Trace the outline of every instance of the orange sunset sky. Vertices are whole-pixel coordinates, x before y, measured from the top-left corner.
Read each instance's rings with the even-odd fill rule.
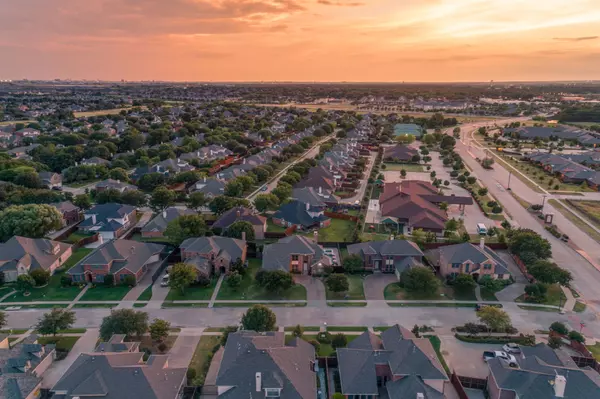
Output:
[[[46,79],[50,78],[203,81],[451,81],[600,79],[600,0],[0,0],[0,79]]]

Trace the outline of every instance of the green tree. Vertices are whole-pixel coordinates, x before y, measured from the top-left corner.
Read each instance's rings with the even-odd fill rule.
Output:
[[[144,207],[147,202],[146,194],[138,190],[127,190],[121,194],[120,203],[129,205],[137,207]]]
[[[35,286],[41,286],[45,285],[49,282],[51,275],[49,271],[39,268],[41,269],[36,269],[31,271],[29,274],[33,279],[35,282]]]
[[[150,201],[150,206],[154,212],[161,212],[165,209],[174,204],[176,196],[174,191],[170,190],[163,186],[155,188],[152,194]]]
[[[292,192],[292,187],[288,184],[284,182],[280,182],[276,188],[272,191],[272,194],[276,196],[279,200],[281,202],[285,201],[287,199],[291,196]]]
[[[301,325],[300,326],[299,324],[295,326],[292,332],[292,334],[294,337],[301,338],[303,335],[304,331]]]
[[[293,278],[291,274],[282,270],[269,271],[267,270],[261,270],[255,277],[257,284],[262,287],[268,292],[273,293],[279,293],[283,291],[287,290],[292,287],[294,283]]]
[[[29,205],[17,205],[9,207],[0,212],[0,241],[6,241],[15,235],[33,238],[42,238],[51,232],[62,228],[63,222],[61,213],[54,206],[43,204],[31,204]]]
[[[74,197],[74,199],[73,204],[78,207],[85,210],[90,209],[92,206],[92,202],[90,197],[89,194],[79,194]]]
[[[499,308],[492,306],[484,306],[477,312],[477,316],[481,322],[487,326],[490,332],[505,332],[507,328],[511,326],[511,321],[509,315],[503,310]]]
[[[26,274],[22,274],[17,277],[16,283],[16,287],[19,291],[24,292],[29,292],[34,286],[35,285],[35,281],[30,275]]]
[[[168,223],[166,230],[165,228],[164,236],[168,238],[175,244],[179,245],[186,239],[194,237],[200,237],[205,235],[207,230],[206,223],[201,215],[185,215],[177,218]]]
[[[51,335],[56,336],[59,330],[65,330],[71,328],[76,319],[75,312],[67,309],[59,308],[54,308],[49,312],[44,314],[38,321],[35,328],[38,333],[45,335]]]
[[[342,263],[345,270],[350,273],[356,272],[364,269],[364,262],[361,256],[356,254],[352,254],[352,255],[347,256],[343,259]]]
[[[240,197],[242,196],[244,192],[244,188],[242,184],[236,180],[231,180],[233,181],[228,182],[224,190],[224,195],[231,197]]]
[[[438,280],[430,269],[425,267],[416,267],[405,271],[401,275],[401,281],[406,291],[416,295],[423,294],[427,294],[431,295],[436,294],[440,284]]]
[[[243,278],[237,271],[232,271],[227,277],[225,281],[229,287],[235,290],[235,289],[239,288],[242,282]]]
[[[98,204],[115,203],[121,203],[121,192],[117,189],[113,188],[109,188],[97,193],[95,199]]]
[[[246,241],[255,241],[255,234],[253,225],[249,221],[239,220],[229,226],[227,230],[227,236],[235,238],[242,239],[244,232]]]
[[[349,290],[349,282],[347,276],[343,274],[332,274],[325,280],[325,284],[328,289],[333,292],[345,292]]]
[[[176,263],[172,268],[169,274],[169,287],[176,290],[179,290],[183,297],[185,293],[185,289],[189,286],[196,280],[197,276],[196,270],[193,265],[182,263]]]
[[[225,196],[215,196],[209,204],[210,210],[217,215],[221,215],[227,211],[235,206],[232,198]]]
[[[585,338],[582,334],[577,331],[576,331],[573,330],[568,333],[568,338],[573,341],[580,342],[578,343],[583,343],[585,342]]]
[[[553,322],[550,326],[550,330],[562,335],[567,335],[569,330],[568,329],[563,323],[556,321],[558,322]]]
[[[4,328],[7,324],[7,322],[6,313],[1,311],[0,312],[0,329]]]
[[[149,326],[149,332],[152,340],[159,342],[163,342],[167,338],[169,334],[171,323],[162,319],[155,318]]]
[[[509,249],[512,253],[518,255],[527,265],[527,261],[531,262],[540,259],[549,259],[552,255],[551,244],[537,233],[528,229],[513,229],[511,232],[508,243]]]
[[[274,331],[276,326],[276,317],[273,311],[266,306],[258,304],[259,305],[254,305],[248,309],[246,313],[242,317],[241,322],[243,329],[252,331],[261,332]]]
[[[410,134],[403,134],[405,135],[400,135],[395,138],[395,141],[399,143],[407,145],[413,143],[415,140],[415,136]]]
[[[256,196],[254,201],[254,205],[259,212],[264,212],[268,210],[276,210],[279,206],[280,202],[278,197],[273,194],[260,194]]]
[[[401,169],[400,173],[402,178],[405,178],[407,174],[407,171],[405,169]]]
[[[188,198],[187,203],[188,208],[192,209],[193,210],[198,211],[203,207],[207,205],[208,201],[204,193],[202,192],[197,191],[190,194]]]
[[[116,168],[109,171],[109,178],[123,182],[129,182],[129,178],[128,174],[126,170],[121,168]]]
[[[141,190],[148,192],[152,191],[158,187],[165,184],[166,180],[165,176],[160,173],[149,173],[145,174],[138,180],[137,185]]]
[[[331,345],[334,349],[346,347],[348,342],[346,335],[342,333],[337,333],[339,334],[334,335],[332,339]]]
[[[226,326],[221,336],[220,343],[221,346],[225,346],[227,342],[229,335],[238,331],[238,326]]]
[[[139,337],[146,333],[148,330],[148,315],[146,312],[138,311],[131,309],[120,309],[116,310],[111,310],[111,314],[103,318],[100,327],[100,337],[105,341],[106,341],[115,334],[123,334],[129,337],[133,336],[134,334]]]
[[[568,286],[572,280],[572,274],[568,271],[558,266],[557,264],[547,260],[538,260],[532,265],[527,267],[527,271],[537,280],[543,283],[550,284],[558,283],[565,286]]]
[[[462,292],[466,292],[471,290],[476,287],[476,283],[472,276],[468,274],[460,274],[453,280],[453,285],[455,289]]]

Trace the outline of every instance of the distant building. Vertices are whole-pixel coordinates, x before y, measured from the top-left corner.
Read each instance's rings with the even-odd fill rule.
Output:
[[[0,243],[0,271],[4,273],[4,281],[9,282],[16,281],[18,276],[25,274],[29,274],[32,270],[41,269],[49,272],[52,274],[68,260],[72,253],[71,245],[64,243],[41,238],[35,239],[17,236],[14,236],[5,243]]]
[[[417,138],[421,137],[424,133],[424,129],[420,126],[415,124],[394,124],[394,136],[408,135],[412,135]]]

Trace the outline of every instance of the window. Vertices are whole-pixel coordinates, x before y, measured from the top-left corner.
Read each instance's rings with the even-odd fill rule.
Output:
[[[99,282],[104,282],[104,275],[96,275],[95,278],[96,281]]]
[[[503,274],[498,274],[497,279],[503,279]]]
[[[76,282],[78,281],[82,281],[82,276],[80,275],[72,275],[72,280]]]
[[[297,255],[292,255],[292,259],[293,261],[297,261],[299,258],[299,256]]]
[[[492,265],[490,264],[484,264],[484,269],[490,270],[492,267]]]
[[[122,281],[126,278],[127,274],[120,274],[119,276],[119,280]]]
[[[265,396],[268,397],[280,397],[280,393],[281,389],[277,388],[265,388]]]
[[[453,269],[456,269],[461,267],[461,263],[453,263],[452,266]]]

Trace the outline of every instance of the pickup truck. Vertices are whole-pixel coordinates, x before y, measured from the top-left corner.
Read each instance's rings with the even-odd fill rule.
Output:
[[[490,360],[490,359],[497,358],[511,367],[517,367],[518,365],[516,358],[514,356],[503,351],[484,351],[483,354],[483,358],[486,362]]]

